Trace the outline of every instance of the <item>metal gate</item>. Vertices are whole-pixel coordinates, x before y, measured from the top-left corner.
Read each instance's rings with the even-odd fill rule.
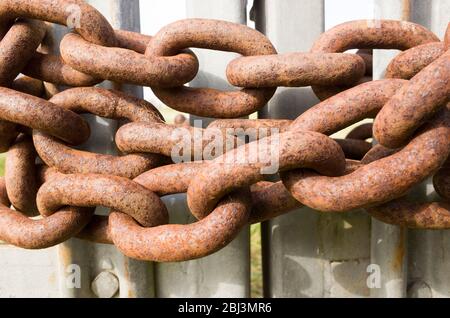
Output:
[[[446,273],[450,265],[450,235],[449,231],[408,230],[373,220],[363,211],[354,211],[337,215],[321,214],[308,208],[302,208],[262,224],[262,246],[264,295],[268,297],[450,297],[450,278]],[[4,244],[0,246],[0,297],[250,297],[250,239],[248,227],[231,244],[215,254],[198,260],[176,263],[152,263],[133,260],[124,256],[113,246],[89,243],[75,238],[47,250],[32,251],[19,249]],[[254,0],[252,4],[244,0],[182,0],[179,5],[186,5],[188,17],[197,17],[219,19],[245,24],[249,18],[254,20],[256,28],[268,36],[279,52],[308,51],[316,38],[324,31],[325,11],[325,0]],[[423,25],[442,38],[450,16],[450,0],[375,0],[375,18],[409,20]],[[259,114],[259,118],[294,118],[318,101],[310,88],[279,88],[275,96]],[[140,32],[139,0],[89,0],[111,23],[114,28]],[[203,50],[195,50],[200,62],[200,72],[190,86],[229,88],[224,75],[226,64],[236,55],[228,53],[203,54]],[[116,151],[111,138],[117,127],[110,121],[90,116],[89,121],[96,135],[90,138],[89,150],[111,154]],[[172,195],[163,197],[176,222],[185,223],[193,221],[188,211],[185,195]],[[382,71],[396,52],[386,51],[374,51],[374,78],[383,78]],[[433,196],[429,189],[429,181],[414,190],[420,197]],[[142,98],[142,88],[125,85],[121,87],[114,86]],[[60,38],[66,29],[55,26],[55,37]],[[379,275],[380,284],[370,284],[373,275]],[[248,5],[253,5],[248,16]],[[76,274],[81,279],[77,285]]]

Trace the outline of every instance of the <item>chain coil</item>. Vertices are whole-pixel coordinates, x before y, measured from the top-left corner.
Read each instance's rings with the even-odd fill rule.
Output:
[[[100,12],[81,0],[2,0],[0,6],[0,151],[7,152],[4,178],[0,178],[0,240],[23,248],[38,249],[53,246],[73,237],[114,245],[127,256],[141,260],[162,261],[182,261],[202,257],[218,251],[232,241],[247,224],[265,221],[303,206],[329,213],[337,213],[360,208],[383,222],[413,228],[450,229],[450,165],[447,159],[450,152],[450,26],[442,40],[424,27],[410,22],[387,20],[361,20],[344,23],[322,33],[309,52],[278,53],[268,38],[252,28],[224,21],[201,19],[185,19],[165,26],[153,37],[122,30],[114,30]],[[259,110],[269,101],[279,86],[297,87],[311,86],[321,101],[294,119],[239,119]],[[182,86],[197,76],[199,61],[190,48],[204,48],[241,54],[226,66],[227,81],[240,90],[223,92],[215,89]],[[169,124],[151,103],[119,91],[93,87],[104,80],[150,87],[158,98],[173,109],[195,115],[217,118],[205,129],[189,125],[184,117],[177,117],[175,124]],[[90,127],[80,114],[85,113],[116,120],[122,124],[114,137],[120,155],[92,153],[74,148],[89,139]],[[190,224],[169,224],[169,212],[160,197],[185,192],[188,206],[196,221]],[[403,50],[387,66],[384,79],[372,81],[372,49],[396,49]],[[49,32],[45,22],[62,24],[74,29],[60,43],[60,56],[48,53],[45,42]],[[431,202],[413,200],[411,190],[428,177],[433,177],[433,184],[439,200]],[[342,139],[331,138],[333,134],[368,118],[375,121],[356,126]],[[112,211],[106,216],[94,215],[96,206],[106,206]],[[49,86],[69,86],[66,90],[51,93]],[[357,49],[356,54],[346,53],[350,49]],[[370,138],[379,142],[373,147]]]

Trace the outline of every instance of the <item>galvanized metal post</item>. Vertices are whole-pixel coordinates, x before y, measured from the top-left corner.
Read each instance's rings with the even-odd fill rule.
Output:
[[[360,211],[336,215],[321,214],[308,208],[302,208],[265,223],[263,229],[263,245],[265,296],[274,297],[325,297],[368,296],[369,292],[366,283],[366,269],[369,261],[370,233],[369,235],[370,219]],[[324,30],[324,1],[302,0],[287,0],[282,2],[274,0],[260,0],[255,2],[256,26],[271,39],[279,53],[297,51],[309,51],[314,41]],[[294,118],[319,101],[309,88],[280,88],[264,110],[260,112],[260,117],[285,118]]]
[[[151,263],[138,261],[127,258],[113,246],[101,244],[94,244],[76,239],[72,239],[57,247],[61,282],[60,287],[61,295],[72,297],[150,297],[154,295],[153,284],[153,273]],[[140,32],[139,16],[139,1],[112,0],[108,1],[91,0],[87,1],[99,10],[109,21],[114,28]],[[91,127],[92,134],[89,141],[83,146],[89,151],[102,153],[117,154],[113,140],[117,126],[116,121],[104,119],[88,114],[87,118]],[[81,267],[81,288],[73,288],[67,284],[67,269],[73,264]],[[139,97],[144,95],[141,87],[106,83],[101,86],[116,88]],[[104,213],[104,209],[97,209],[97,213]]]
[[[156,264],[156,292],[158,297],[246,297],[250,296],[249,282],[250,278],[249,249],[249,231],[246,227],[232,243],[215,254],[198,260],[176,263],[166,263]],[[246,24],[246,0],[219,0],[213,1],[187,0],[187,17],[221,19]],[[189,86],[210,87],[220,89],[231,89],[227,82],[224,73],[227,63],[236,55],[231,53],[210,51],[194,50],[200,60],[200,70],[196,78],[191,82]],[[174,217],[172,220],[178,223],[186,223],[194,221],[186,205],[186,198],[184,194],[164,197],[164,199]],[[196,119],[203,119],[203,127],[208,123],[208,119],[191,116],[191,123]]]

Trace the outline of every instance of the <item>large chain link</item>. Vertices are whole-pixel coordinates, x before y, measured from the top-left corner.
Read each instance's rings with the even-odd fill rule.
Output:
[[[441,229],[450,227],[450,165],[447,160],[450,150],[450,27],[442,43],[430,30],[410,22],[385,20],[351,21],[332,28],[319,37],[310,51],[278,54],[268,37],[249,27],[219,20],[185,19],[165,26],[153,37],[113,28],[97,10],[80,0],[1,0],[0,10],[0,151],[7,152],[5,177],[0,179],[0,240],[24,248],[46,248],[76,236],[90,241],[113,244],[129,257],[155,261],[182,261],[209,255],[230,243],[245,225],[270,219],[305,205],[323,212],[336,213],[361,208],[382,222],[415,228]],[[272,98],[278,86],[311,86],[321,101],[295,119],[238,119],[261,109]],[[190,47],[235,52],[242,55],[229,63],[226,70],[228,81],[241,90],[225,92],[209,88],[191,88],[184,85],[196,76],[200,63]],[[121,92],[92,86],[105,80],[151,87],[160,100],[174,109],[195,115],[218,118],[205,129],[181,123],[168,125],[153,104]],[[80,112],[127,122],[116,133],[115,142],[122,155],[97,154],[73,148],[89,139],[90,129]],[[177,193],[187,193],[187,203],[192,214],[198,221],[190,224],[168,224],[168,212],[160,197]],[[385,79],[372,81],[372,49],[402,49],[386,68]],[[49,54],[45,40],[48,29],[44,22],[59,23],[75,29],[60,42],[61,56]],[[430,175],[440,202],[415,202],[407,193]],[[374,118],[374,123],[359,125],[344,139],[334,139],[329,136],[366,118]],[[55,94],[45,89],[44,82],[72,87]],[[111,208],[109,216],[93,215],[96,205]],[[268,159],[277,159],[275,171],[264,172],[273,162]],[[266,182],[267,175],[280,177],[280,182]],[[253,130],[250,143],[241,137]],[[367,140],[373,137],[379,143],[374,147]],[[187,159],[178,162],[174,154]],[[358,48],[356,54],[344,52]]]

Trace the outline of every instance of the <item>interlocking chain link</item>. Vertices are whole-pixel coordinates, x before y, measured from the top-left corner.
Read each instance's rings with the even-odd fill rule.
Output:
[[[426,28],[410,22],[387,20],[359,20],[341,24],[322,34],[308,52],[278,53],[269,39],[259,32],[246,26],[218,20],[186,19],[165,26],[153,37],[122,30],[114,30],[100,12],[81,0],[1,0],[0,10],[0,151],[7,152],[5,177],[0,179],[0,240],[23,248],[38,249],[56,245],[74,236],[95,242],[113,244],[126,255],[135,259],[158,261],[182,261],[206,256],[222,248],[234,239],[246,224],[265,221],[305,205],[322,212],[335,213],[361,208],[382,222],[415,228],[450,229],[450,164],[447,158],[450,152],[450,26],[442,42]],[[263,108],[280,86],[296,87],[311,86],[321,101],[295,119],[239,119]],[[210,88],[191,88],[185,85],[197,75],[200,63],[190,47],[240,53],[226,67],[228,82],[241,89],[225,92]],[[154,106],[146,101],[118,91],[92,87],[105,80],[151,87],[161,101],[176,110],[195,115],[218,118],[206,128],[191,126],[180,116],[174,124],[168,124]],[[120,156],[92,153],[74,148],[89,139],[90,129],[81,113],[88,113],[124,123],[114,136]],[[168,224],[170,214],[160,197],[177,193],[187,193],[187,203],[196,222],[189,224]],[[396,49],[403,50],[388,64],[384,79],[372,81],[372,49]],[[73,28],[60,42],[60,56],[47,53],[45,38],[48,29],[44,22],[58,23]],[[415,202],[407,193],[430,175],[440,202]],[[375,121],[357,126],[343,139],[328,137],[366,118],[371,118]],[[70,87],[54,94],[45,89],[44,82]],[[108,216],[94,215],[97,205],[112,209]],[[355,54],[345,52],[350,49],[358,49]],[[379,143],[372,147],[371,138]]]

